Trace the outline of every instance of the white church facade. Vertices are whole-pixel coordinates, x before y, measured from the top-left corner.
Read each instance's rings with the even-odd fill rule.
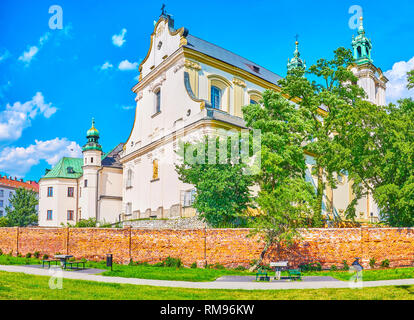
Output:
[[[123,220],[147,218],[172,218],[193,216],[197,213],[191,206],[195,189],[191,186],[180,181],[175,170],[176,152],[180,140],[186,140],[195,135],[200,137],[211,134],[217,129],[230,130],[246,129],[242,114],[242,106],[259,102],[263,91],[267,89],[281,91],[278,82],[282,77],[259,65],[211,43],[191,35],[186,28],[175,29],[173,18],[163,13],[154,27],[147,55],[139,67],[139,81],[132,89],[136,96],[136,109],[133,127],[125,143],[117,146],[110,155],[111,165],[101,149],[95,135],[88,131],[88,142],[83,149],[83,159],[76,160],[77,175],[67,180],[67,173],[61,177],[54,172],[56,167],[65,165],[59,163],[40,180],[40,192],[39,225],[59,225],[68,221],[67,206],[72,208],[76,220],[94,217],[99,221],[113,222]],[[358,35],[353,41],[356,63],[353,70],[359,79],[359,85],[365,89],[369,101],[379,104],[385,104],[385,85],[387,81],[380,69],[374,66],[371,59],[371,43],[366,37],[361,23]],[[326,191],[325,201],[333,204],[336,213],[340,215],[353,198],[351,184],[344,175],[337,189]],[[378,215],[378,210],[370,196],[359,201],[356,210],[358,220],[369,220]],[[296,46],[295,54],[288,67],[302,63]],[[54,199],[47,196],[49,187],[55,188],[61,197]],[[69,200],[64,197],[69,184],[74,190],[75,198]],[[55,212],[53,222],[47,219],[49,210]],[[311,155],[307,155],[309,170],[313,160]]]

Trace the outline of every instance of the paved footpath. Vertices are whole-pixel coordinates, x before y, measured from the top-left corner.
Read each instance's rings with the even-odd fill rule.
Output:
[[[349,282],[341,281],[327,281],[297,282],[273,282],[268,283],[260,282],[228,282],[224,281],[204,282],[173,281],[163,280],[156,280],[116,277],[105,276],[80,273],[76,273],[76,271],[62,271],[63,278],[81,280],[86,280],[99,282],[142,285],[168,287],[175,287],[201,289],[234,289],[257,290],[299,289],[341,288],[350,288]],[[0,265],[0,271],[15,272],[43,276],[52,276],[52,269],[42,269],[30,267],[10,265]],[[363,287],[394,286],[401,285],[414,285],[414,279],[403,279],[399,280],[367,281],[363,282]]]

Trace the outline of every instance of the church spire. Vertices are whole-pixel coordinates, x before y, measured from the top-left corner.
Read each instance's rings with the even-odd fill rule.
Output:
[[[99,143],[99,132],[95,127],[95,121],[93,117],[92,120],[92,124],[91,128],[87,131],[87,136],[88,142],[84,145],[82,149],[83,151],[90,150],[97,150],[102,151],[102,148],[100,144]]]
[[[370,40],[365,36],[365,32],[363,24],[363,18],[361,15],[360,20],[360,24],[358,30],[358,35],[355,37],[353,37],[352,44],[353,49],[354,53],[354,58],[357,64],[359,65],[369,63],[373,63],[371,56],[372,44]]]
[[[292,69],[299,68],[306,68],[305,61],[302,61],[301,57],[300,59],[300,53],[298,47],[299,42],[297,41],[298,36],[296,36],[295,49],[294,53],[294,57],[289,61],[289,58],[288,61],[287,67],[288,71],[291,71]]]

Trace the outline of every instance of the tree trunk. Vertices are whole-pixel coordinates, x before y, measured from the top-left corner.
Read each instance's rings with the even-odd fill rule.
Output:
[[[317,170],[317,202],[315,207],[314,218],[314,227],[322,227],[322,206],[324,189],[323,178],[323,171],[317,162],[316,166]]]
[[[270,246],[271,246],[272,242],[270,239],[269,241],[267,241],[265,246],[261,253],[259,258],[256,262],[249,270],[249,272],[253,272],[261,263],[263,260],[266,253]]]

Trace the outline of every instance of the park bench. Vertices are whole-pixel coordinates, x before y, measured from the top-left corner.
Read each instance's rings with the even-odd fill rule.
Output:
[[[55,262],[56,266],[57,266],[60,261],[59,259],[46,259],[42,260],[42,268],[44,268],[46,263],[47,264],[48,264],[49,269],[51,265],[51,262]]]
[[[85,269],[85,265],[86,261],[66,261],[65,266],[65,267],[67,270],[69,266],[71,268],[69,269],[74,269],[74,266],[75,264],[76,266],[75,270],[76,269]],[[82,266],[82,268],[79,268],[80,263]]]
[[[289,279],[294,280],[301,280],[301,273],[299,269],[289,269],[288,271]]]
[[[265,270],[261,268],[259,268],[257,273],[256,274],[256,280],[257,282],[259,278],[259,281],[270,281],[270,277],[268,276],[267,271],[263,271]]]

